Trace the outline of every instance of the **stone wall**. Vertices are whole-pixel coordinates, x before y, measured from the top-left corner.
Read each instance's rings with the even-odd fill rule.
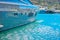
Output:
[[[32,0],[30,1],[34,3],[32,4],[38,5],[51,7],[59,7],[60,9],[60,0]]]

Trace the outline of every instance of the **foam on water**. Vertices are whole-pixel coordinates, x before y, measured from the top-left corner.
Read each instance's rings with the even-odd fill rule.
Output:
[[[0,28],[4,27],[2,26],[4,25],[0,25]]]
[[[37,20],[36,22],[40,23],[44,22],[44,20]]]

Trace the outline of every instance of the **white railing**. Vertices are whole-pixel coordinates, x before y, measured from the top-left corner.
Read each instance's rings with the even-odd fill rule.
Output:
[[[0,8],[0,11],[19,11],[17,9],[5,8]]]
[[[30,5],[29,3],[29,5],[17,3],[11,2],[1,2],[0,0],[0,4],[9,4],[13,5],[17,5],[21,6],[19,5],[28,6],[33,6],[35,5]]]
[[[17,5],[26,5],[24,4],[17,3],[11,2],[1,2],[0,0],[0,4],[6,4]]]

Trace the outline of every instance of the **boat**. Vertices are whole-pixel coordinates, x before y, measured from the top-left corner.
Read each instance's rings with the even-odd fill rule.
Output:
[[[6,0],[5,1],[0,1],[0,31],[3,31],[8,29],[13,28],[18,26],[21,26],[21,25],[27,24],[32,22],[35,21],[36,11],[38,7],[34,5],[31,4],[25,4],[23,2],[19,2],[19,1],[18,2],[16,0],[15,1],[12,0],[12,1],[10,0],[10,1],[6,1]],[[13,1],[13,2],[12,1]]]
[[[47,9],[46,8],[45,13],[50,14],[56,13],[52,10],[54,9]]]
[[[60,13],[60,8],[53,8],[49,9],[46,9],[46,12],[49,13]]]
[[[38,13],[41,14],[45,14],[47,7],[41,6],[39,6]]]
[[[55,8],[54,12],[59,13],[60,13],[60,8]]]
[[[48,8],[46,7],[40,6],[40,10],[46,10]]]

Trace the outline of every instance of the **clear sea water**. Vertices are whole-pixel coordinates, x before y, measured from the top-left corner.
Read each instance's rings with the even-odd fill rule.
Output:
[[[16,28],[12,28],[12,29],[0,32],[0,40],[60,40],[60,14],[37,14],[36,19],[36,21],[26,25],[17,27]]]

